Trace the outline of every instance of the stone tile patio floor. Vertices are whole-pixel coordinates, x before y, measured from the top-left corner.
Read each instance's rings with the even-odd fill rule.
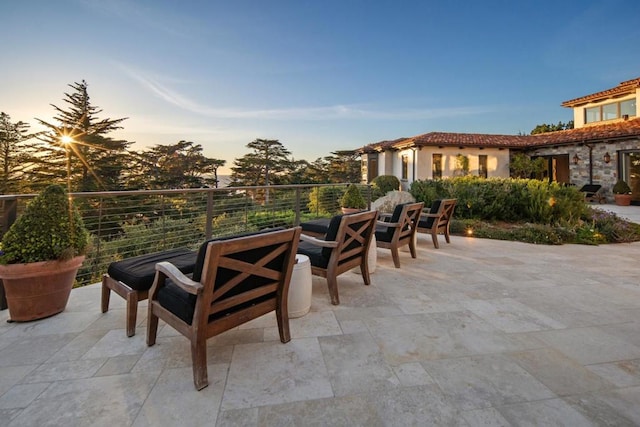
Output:
[[[101,315],[99,284],[73,290],[67,311],[39,322],[7,324],[8,311],[0,311],[0,426],[203,426],[360,425],[364,426],[445,425],[466,426],[489,425],[640,425],[640,243],[596,246],[569,245],[547,246],[459,237],[435,250],[427,235],[419,235],[417,260],[401,252],[402,269],[394,269],[389,251],[378,249],[378,263],[370,287],[365,287],[357,274],[347,273],[340,277],[341,306],[330,306],[325,280],[314,277],[311,313],[291,321],[292,340],[287,345],[279,342],[275,318],[272,313],[208,341],[209,387],[199,392],[194,390],[188,341],[162,323],[156,346],[148,348],[145,343],[146,304],[141,304],[137,335],[127,339],[124,328],[124,301],[114,295],[110,312]]]

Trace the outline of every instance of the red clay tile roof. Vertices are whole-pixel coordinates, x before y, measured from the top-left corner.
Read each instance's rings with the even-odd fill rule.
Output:
[[[620,96],[628,94],[635,93],[636,89],[640,87],[640,78],[633,79],[622,82],[616,87],[599,92],[563,102],[561,105],[564,107],[574,107],[585,104],[590,102],[597,101]]]
[[[594,142],[606,140],[627,138],[632,137],[640,137],[640,118],[636,118],[623,121],[618,121],[614,123],[588,126],[580,128],[532,135],[528,145],[532,147],[534,146],[555,145],[570,144],[580,142]]]
[[[464,133],[432,132],[408,138],[402,138],[391,141],[383,141],[367,145],[356,151],[363,153],[369,153],[425,146],[447,146],[501,148],[529,148],[553,145],[573,144],[583,142],[595,142],[607,140],[640,137],[640,118],[567,130],[531,135],[470,134]]]
[[[411,138],[395,145],[394,148],[402,148],[403,145],[407,146],[410,139],[413,146],[453,146],[476,147],[501,147],[506,148],[527,146],[528,136],[514,135],[482,134],[452,133],[442,132],[431,132]]]

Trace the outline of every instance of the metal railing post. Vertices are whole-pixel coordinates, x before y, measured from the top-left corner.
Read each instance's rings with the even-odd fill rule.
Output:
[[[298,226],[300,224],[301,214],[301,188],[298,187],[294,190],[296,191],[295,200],[295,213],[294,226]]]
[[[213,195],[213,191],[208,191],[207,194],[206,218],[205,229],[205,239],[208,240],[212,238],[213,226],[212,222],[213,220],[213,202],[214,198]]]
[[[10,227],[15,221],[17,217],[17,211],[18,201],[16,197],[11,199],[7,199],[3,201],[3,214],[1,227],[2,235],[7,232]]]

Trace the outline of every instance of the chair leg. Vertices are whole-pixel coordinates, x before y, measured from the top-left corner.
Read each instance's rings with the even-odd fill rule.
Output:
[[[437,230],[433,229],[431,232],[432,240],[435,248],[438,249],[439,247],[439,245],[437,235]]]
[[[105,313],[107,312],[109,307],[110,297],[111,290],[106,283],[108,279],[106,275],[104,277],[103,275],[102,286],[101,308],[101,313]]]
[[[417,254],[416,250],[415,239],[413,235],[411,239],[409,242],[409,248],[412,258],[417,258]]]
[[[360,267],[361,269],[361,274],[365,285],[370,285],[370,275],[368,267],[369,266],[364,263],[362,263]]]
[[[158,325],[159,321],[158,317],[152,311],[152,306],[150,302],[148,310],[147,329],[147,345],[152,346],[155,344],[156,340]]]
[[[450,238],[449,225],[447,225],[447,227],[445,229],[445,234],[444,232],[445,239],[447,243],[450,243]]]
[[[331,302],[334,305],[339,305],[339,299],[337,281],[337,277],[334,275],[327,275],[327,279],[328,289],[330,294]]]
[[[193,338],[191,342],[191,347],[194,384],[196,389],[200,390],[208,386],[207,360],[206,351],[206,339]]]
[[[287,310],[283,310],[280,304],[276,309],[276,315],[278,326],[279,331],[280,339],[282,343],[286,343],[291,340],[289,322],[289,318]]]
[[[393,261],[396,268],[400,268],[399,252],[397,247],[391,247],[391,252]]]
[[[127,313],[126,324],[126,331],[128,337],[135,335],[136,321],[137,317],[138,295],[135,291],[127,294],[126,301],[126,309]]]

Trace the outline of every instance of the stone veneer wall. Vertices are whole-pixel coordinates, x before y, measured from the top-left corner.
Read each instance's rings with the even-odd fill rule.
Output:
[[[598,184],[602,185],[608,201],[613,201],[613,195],[611,190],[618,178],[618,160],[617,152],[620,150],[640,150],[640,139],[635,139],[616,142],[598,143],[592,144],[593,175],[592,180],[593,184]],[[586,145],[565,145],[557,147],[547,147],[528,151],[527,154],[531,156],[540,155],[550,156],[569,154],[570,182],[578,187],[589,183],[589,147]],[[608,152],[612,159],[608,164],[604,162],[604,155]],[[576,153],[580,159],[576,166],[573,162],[573,158]]]

